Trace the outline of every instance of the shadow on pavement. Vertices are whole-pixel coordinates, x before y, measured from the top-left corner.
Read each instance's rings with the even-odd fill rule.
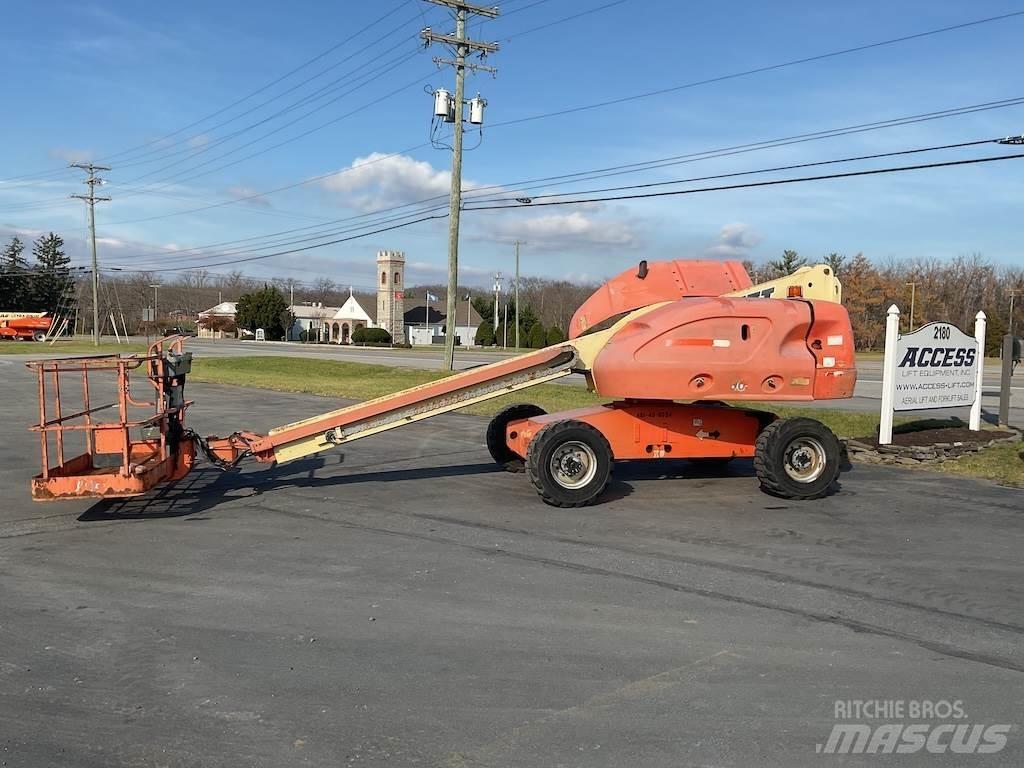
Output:
[[[354,471],[344,474],[322,474],[326,467],[332,469],[340,463],[322,456],[273,467],[260,471],[236,471],[224,472],[205,466],[192,471],[186,478],[174,484],[160,487],[143,497],[101,500],[77,518],[81,522],[177,518],[193,516],[213,509],[223,502],[259,496],[269,490],[296,488],[322,489],[360,483],[383,483],[488,474],[503,471],[492,462],[387,470]],[[634,492],[634,484],[667,479],[687,479],[695,481],[734,477],[753,477],[755,473],[751,459],[737,459],[723,466],[708,466],[681,459],[616,462],[612,479],[596,505],[624,499]],[[838,491],[838,482],[829,494]]]
[[[323,458],[314,458],[280,466],[274,466],[259,472],[224,472],[208,467],[193,470],[186,478],[174,484],[160,487],[144,497],[100,500],[77,519],[82,522],[186,517],[207,511],[226,501],[261,495],[266,490],[294,488],[324,488],[366,482],[391,482],[482,474],[500,471],[494,463],[486,463],[362,472],[339,475],[317,475],[329,462]]]

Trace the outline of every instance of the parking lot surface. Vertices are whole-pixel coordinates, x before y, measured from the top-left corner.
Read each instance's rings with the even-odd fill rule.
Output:
[[[712,476],[684,462],[619,465],[600,505],[564,511],[542,505],[524,476],[496,471],[483,446],[484,419],[455,414],[369,438],[339,452],[273,468],[252,464],[227,475],[205,465],[179,484],[137,501],[35,505],[28,500],[28,477],[37,470],[38,451],[25,427],[34,417],[34,392],[21,365],[7,364],[0,410],[0,760],[11,766],[516,766],[533,767],[901,765],[1020,765],[1024,756],[1020,706],[1024,684],[1024,493],[985,483],[926,472],[856,466],[833,495],[816,502],[790,502],[760,494],[748,462]],[[837,700],[961,701],[965,724],[1011,724],[1005,747],[994,754],[819,755],[837,721]],[[337,402],[309,396],[190,384],[192,425],[205,434],[264,429],[335,407]]]

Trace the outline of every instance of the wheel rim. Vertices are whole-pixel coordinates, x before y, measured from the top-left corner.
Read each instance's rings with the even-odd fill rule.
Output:
[[[812,437],[798,437],[791,441],[786,448],[783,461],[785,471],[790,478],[801,483],[810,483],[816,480],[824,473],[827,461],[825,449],[820,441]]]
[[[549,464],[552,477],[561,487],[572,490],[584,487],[593,480],[597,472],[597,458],[593,449],[588,445],[579,441],[567,441],[556,448],[552,454]]]

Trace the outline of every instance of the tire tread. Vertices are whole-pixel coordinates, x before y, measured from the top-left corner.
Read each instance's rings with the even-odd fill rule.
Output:
[[[563,508],[579,508],[593,503],[607,485],[607,480],[598,493],[589,498],[576,501],[568,501],[554,497],[548,492],[540,472],[541,462],[538,461],[538,456],[548,441],[555,439],[562,433],[571,429],[586,428],[600,440],[610,460],[614,458],[610,444],[604,434],[589,424],[574,420],[565,420],[552,423],[546,426],[535,435],[528,446],[525,466],[528,477],[543,501],[550,505]]]

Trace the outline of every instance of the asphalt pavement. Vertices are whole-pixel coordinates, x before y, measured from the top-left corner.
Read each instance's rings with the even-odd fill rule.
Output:
[[[623,768],[627,766],[1020,765],[1024,757],[1020,702],[1024,684],[1024,492],[924,471],[856,466],[829,498],[794,503],[760,494],[748,461],[717,477],[681,462],[621,464],[599,505],[574,511],[543,506],[524,477],[497,471],[483,447],[484,419],[454,413],[360,441],[341,452],[274,467],[251,464],[232,474],[204,466],[177,485],[136,501],[31,503],[27,479],[37,470],[38,448],[25,428],[35,410],[32,383],[18,361],[0,359],[6,397],[0,399],[0,650],[0,761],[9,766],[452,766]],[[992,754],[969,755],[945,753],[841,756],[822,753],[836,724],[902,725],[1010,725],[1005,746]],[[190,385],[193,424],[201,433],[261,430],[338,406],[333,399],[220,386]],[[904,715],[837,720],[854,701],[904,702]],[[958,702],[964,717],[909,717],[909,702]]]

